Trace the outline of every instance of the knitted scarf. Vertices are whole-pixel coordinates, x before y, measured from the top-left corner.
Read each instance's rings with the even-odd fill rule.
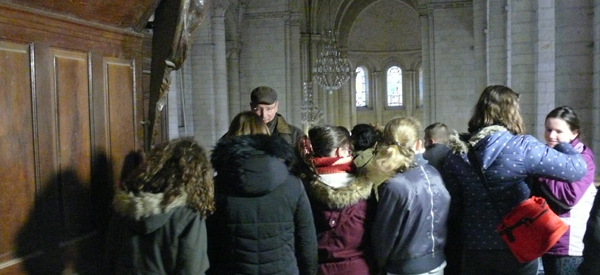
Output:
[[[349,156],[350,157],[318,157],[313,159],[313,164],[317,170],[318,174],[329,174],[345,172],[352,172],[352,163],[353,159]]]

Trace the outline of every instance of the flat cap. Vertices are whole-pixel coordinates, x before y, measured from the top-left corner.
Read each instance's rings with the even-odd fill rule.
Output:
[[[251,93],[251,104],[267,104],[269,105],[275,103],[277,100],[277,92],[273,89],[267,86],[262,86],[255,88]]]

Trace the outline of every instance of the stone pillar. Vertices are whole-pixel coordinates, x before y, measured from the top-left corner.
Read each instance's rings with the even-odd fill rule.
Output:
[[[229,116],[232,120],[235,115],[236,115],[243,110],[249,109],[249,100],[244,100],[241,96],[239,76],[239,60],[240,48],[237,41],[230,44],[227,48],[227,67],[228,95],[229,103],[228,107],[229,111]]]
[[[382,125],[386,124],[383,120],[383,112],[386,106],[386,100],[387,92],[385,89],[384,80],[385,82],[385,74],[375,70],[372,74],[374,81],[374,94],[373,101],[374,99],[373,109],[376,110],[376,123]]]
[[[415,72],[412,70],[406,70],[403,74],[403,78],[406,82],[405,84],[403,80],[403,96],[405,100],[403,106],[405,110],[407,116],[412,116],[415,104],[414,103],[414,97],[416,92],[415,85]]]
[[[211,18],[213,48],[212,46],[213,58],[213,69],[212,71],[214,83],[214,89],[213,87],[215,112],[214,118],[215,122],[215,128],[214,139],[215,141],[224,133],[228,130],[229,123],[230,119],[229,114],[228,96],[227,65],[225,34],[225,8],[218,6],[213,8],[215,12]]]
[[[285,21],[286,64],[286,102],[288,112],[285,119],[294,126],[301,127],[301,113],[302,91],[302,86],[300,54],[300,24],[302,20],[302,13],[292,13]]]
[[[433,36],[434,32],[432,28],[433,24],[433,14],[430,15],[426,7],[422,5],[419,9],[421,28],[422,61],[423,77],[423,106],[422,121],[424,125],[428,125],[432,123],[435,118],[435,110],[436,108],[435,99],[434,74],[435,76],[434,55]]]
[[[534,53],[536,67],[535,82],[535,96],[537,104],[536,109],[536,116],[534,117],[533,128],[528,131],[539,139],[543,140],[545,129],[545,116],[555,107],[555,87],[556,71],[555,73],[556,64],[555,45],[556,41],[555,22],[556,24],[554,1],[539,1],[537,9],[537,39],[535,47],[535,55]]]

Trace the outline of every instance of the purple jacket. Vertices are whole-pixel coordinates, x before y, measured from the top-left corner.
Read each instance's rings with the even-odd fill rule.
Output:
[[[591,150],[577,139],[574,139],[570,144],[581,154],[587,165],[587,174],[580,180],[572,182],[568,182],[543,178],[539,178],[532,188],[534,195],[544,197],[548,202],[553,211],[557,213],[563,221],[570,225],[569,229],[546,254],[558,255],[581,256],[583,249],[583,236],[586,229],[586,225],[596,192],[594,184],[595,167],[593,154]]]

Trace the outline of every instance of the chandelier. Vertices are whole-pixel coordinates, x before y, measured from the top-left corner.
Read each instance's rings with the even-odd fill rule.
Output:
[[[327,33],[319,58],[317,58],[316,63],[313,69],[313,74],[315,81],[330,93],[334,90],[339,89],[344,83],[350,79],[351,73],[350,66],[346,58],[342,56],[337,47],[337,43],[333,31],[327,31]]]
[[[302,124],[306,125],[308,129],[313,125],[317,124],[324,116],[322,111],[318,109],[318,108],[314,103],[313,99],[312,86],[312,82],[303,82],[303,99],[301,107],[301,118]]]

